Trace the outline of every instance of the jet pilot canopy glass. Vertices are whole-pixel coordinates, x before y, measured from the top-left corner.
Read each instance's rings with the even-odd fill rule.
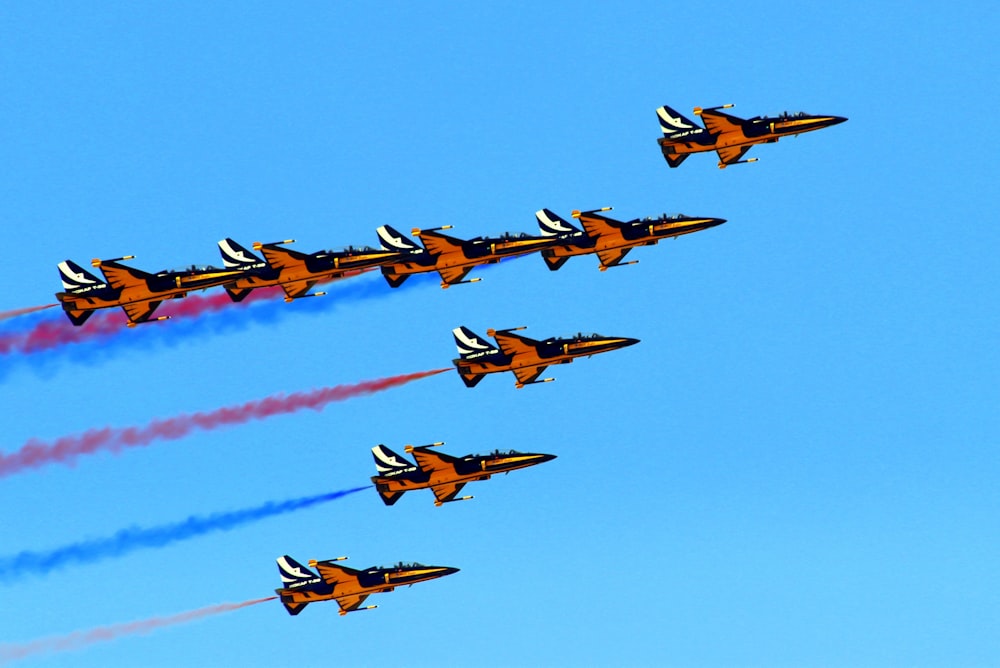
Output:
[[[512,449],[505,451],[498,449],[496,449],[487,456],[496,457],[509,456],[521,454],[520,452]],[[477,454],[473,457],[481,457],[482,455]]]
[[[671,213],[673,214],[662,213],[659,218],[651,216],[649,216],[643,219],[643,222],[655,222],[658,220],[678,220],[688,217],[681,213]]]
[[[195,271],[199,272],[216,271],[223,271],[219,268],[211,265],[204,265],[193,264],[162,271],[161,274],[170,273],[175,273]]]
[[[371,569],[373,570],[403,569],[424,568],[426,566],[418,562],[407,563],[400,561],[390,567],[378,566]]]

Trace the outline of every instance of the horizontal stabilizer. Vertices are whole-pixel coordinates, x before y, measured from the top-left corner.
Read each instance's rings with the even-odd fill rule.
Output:
[[[309,603],[295,603],[282,600],[283,605],[290,615],[294,616],[299,614]]]

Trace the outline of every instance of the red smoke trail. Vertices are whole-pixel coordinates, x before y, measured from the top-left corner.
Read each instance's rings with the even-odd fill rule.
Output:
[[[33,641],[25,643],[0,645],[0,664],[25,658],[40,653],[63,652],[79,649],[96,643],[111,641],[125,636],[148,633],[161,628],[177,625],[251,606],[276,599],[276,595],[268,597],[250,600],[239,603],[226,603],[206,607],[173,615],[101,627]]]
[[[341,385],[285,395],[279,394],[235,406],[221,408],[208,412],[177,416],[153,421],[141,427],[95,429],[76,435],[62,437],[49,444],[32,438],[15,452],[5,455],[0,454],[0,477],[17,473],[25,469],[41,467],[53,463],[73,463],[78,456],[104,451],[117,453],[126,448],[145,446],[156,440],[177,440],[196,430],[212,430],[222,427],[294,412],[307,408],[320,411],[328,403],[374,393],[448,371],[450,367],[395,376],[348,385]]]
[[[119,335],[126,331],[127,319],[123,312],[117,308],[98,311],[82,326],[74,326],[68,319],[58,318],[39,323],[30,331],[0,335],[0,355],[15,353],[36,353],[60,346]],[[168,300],[155,314],[174,317],[193,318],[229,307],[241,308],[257,302],[273,298],[282,294],[280,287],[266,287],[253,290],[240,302],[233,302],[225,291],[208,296],[190,295],[184,298]],[[0,320],[52,307],[59,304],[49,305],[0,313]],[[318,282],[321,284],[335,282],[371,271],[371,269],[348,271],[344,276]],[[142,326],[164,326],[157,322]]]
[[[32,313],[51,308],[58,305],[57,303],[43,305],[16,309],[4,312],[0,312],[0,321],[1,321],[15,317]]]
[[[121,334],[125,329],[128,321],[123,312],[115,308],[97,312],[82,326],[74,326],[66,319],[59,318],[40,323],[30,331],[14,335],[9,335],[0,339],[0,355],[11,352],[34,353],[50,349],[58,346]],[[276,288],[263,288],[251,292],[242,302],[234,303],[224,291],[210,296],[190,295],[185,298],[168,301],[156,314],[178,317],[195,317],[231,306],[243,307],[252,303],[274,297],[276,293]],[[160,326],[156,322],[144,326]]]

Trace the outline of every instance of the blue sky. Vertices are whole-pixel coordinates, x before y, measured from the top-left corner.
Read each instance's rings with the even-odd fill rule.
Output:
[[[369,447],[444,440],[456,455],[510,447],[559,455],[552,463],[467,488],[476,500],[438,508],[418,493],[387,509],[371,491],[238,530],[5,585],[0,640],[13,642],[270,594],[279,581],[273,559],[286,552],[301,560],[349,555],[355,568],[409,559],[462,568],[455,576],[371,599],[380,609],[340,618],[331,602],[290,618],[277,602],[24,665],[612,665],[987,665],[997,661],[998,359],[996,186],[997,10],[991,2],[961,4],[707,5],[625,2],[451,7],[176,3],[161,7],[109,3],[99,7],[25,3],[3,10],[0,211],[8,239],[0,311],[48,302],[59,287],[56,262],[136,254],[135,266],[152,270],[217,260],[215,241],[296,239],[301,251],[376,242],[374,228],[452,225],[458,237],[535,229],[533,211],[614,206],[623,219],[674,211],[729,219],[722,227],[633,252],[640,264],[600,273],[593,258],[576,258],[556,273],[531,257],[480,272],[483,282],[442,291],[428,284],[316,311],[289,304],[287,317],[166,345],[161,340],[86,362],[62,358],[38,370],[14,363],[0,377],[7,453],[25,442],[239,403],[269,395],[446,366],[455,353],[450,329],[525,326],[538,338],[584,330],[640,338],[640,345],[553,370],[558,382],[517,391],[509,377],[489,377],[471,391],[452,373],[346,403],[0,480],[3,555],[214,512],[358,486],[374,473]],[[751,150],[760,163],[719,171],[708,154],[669,171],[658,150],[655,107],[729,104],[744,116],[799,110],[848,116],[846,125]]]

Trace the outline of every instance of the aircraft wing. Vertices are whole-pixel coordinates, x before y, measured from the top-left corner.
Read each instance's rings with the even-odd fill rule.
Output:
[[[610,224],[607,220],[602,217],[591,216],[584,213],[578,216],[582,226],[587,234],[592,237],[598,237],[603,235],[616,234],[620,234],[620,230]]]
[[[292,250],[281,248],[270,245],[264,245],[259,249],[270,267],[277,270],[282,270],[291,267],[302,267],[305,263],[305,255]]]
[[[322,578],[329,584],[336,586],[356,579],[354,577],[359,571],[345,566],[341,566],[330,562],[320,562],[316,564],[316,568]]]
[[[533,383],[544,371],[547,368],[547,364],[534,367],[528,367],[512,369],[513,372],[518,382],[523,385]]]
[[[740,119],[715,110],[703,110],[701,114],[701,118],[706,128],[712,135],[716,135],[727,132],[738,132],[742,133],[742,126]]]
[[[118,289],[133,287],[140,287],[148,289],[146,283],[145,278],[137,275],[136,270],[132,270],[128,267],[123,266],[111,263],[100,264],[100,269],[110,287]],[[146,276],[145,272],[137,272],[143,276]]]
[[[717,149],[720,160],[723,164],[731,164],[739,160],[752,146],[746,145],[748,146],[736,146]]]
[[[631,249],[629,248],[623,248],[596,252],[603,268],[618,265]]]
[[[428,231],[420,233],[419,237],[427,251],[435,255],[438,255],[451,252],[460,252],[462,247],[459,240],[449,236]]]
[[[431,488],[435,496],[437,501],[442,503],[452,501],[463,488],[465,483],[447,483],[449,484],[438,485]]]
[[[367,599],[368,595],[366,594],[362,594],[360,595],[354,595],[339,597],[335,599],[340,607],[342,613],[346,613],[357,609]]]
[[[287,297],[292,299],[304,296],[318,281],[314,280],[300,280],[280,284]]]
[[[534,345],[537,341],[506,332],[496,332],[493,336],[502,352],[508,356],[512,356],[528,354],[536,354],[536,349]]]
[[[154,311],[161,303],[161,301],[145,301],[143,302],[134,302],[126,303],[121,305],[127,316],[131,322],[139,323],[147,321]]]
[[[411,453],[416,461],[419,468],[426,472],[449,471],[454,471],[453,463],[456,459],[451,456],[420,449],[414,449]]]
[[[450,284],[456,283],[463,280],[466,275],[471,271],[472,267],[450,267],[448,268],[439,269],[438,272],[441,276],[444,283]]]

